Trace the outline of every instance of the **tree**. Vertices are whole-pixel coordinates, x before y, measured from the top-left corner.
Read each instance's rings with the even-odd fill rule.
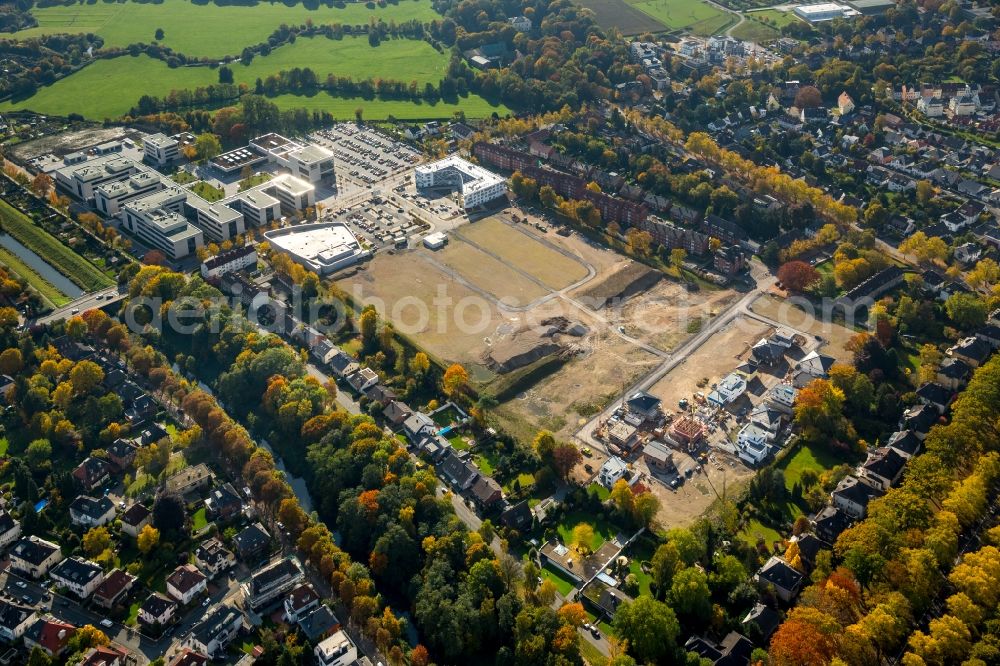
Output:
[[[111,546],[111,536],[107,528],[103,526],[99,526],[91,529],[84,534],[82,541],[84,551],[89,557],[93,558],[99,555]]]
[[[683,248],[674,248],[670,253],[670,263],[672,267],[679,269],[683,264],[687,257],[687,251]]]
[[[75,364],[70,373],[69,378],[74,390],[77,395],[88,395],[104,378],[104,372],[98,364],[88,360],[84,360]]]
[[[223,84],[232,84],[234,80],[233,72],[231,68],[225,65],[219,67],[219,82]]]
[[[807,666],[811,664],[829,664],[835,649],[833,634],[840,627],[829,617],[814,608],[795,608],[771,639],[769,655],[769,663],[773,666]]]
[[[610,493],[610,498],[613,503],[620,512],[626,515],[631,515],[634,507],[634,497],[629,483],[624,479],[619,479],[613,486]]]
[[[635,228],[630,228],[626,233],[626,241],[629,247],[629,251],[634,254],[644,257],[649,256],[652,245],[652,236],[649,232],[640,230]]]
[[[558,617],[562,623],[575,627],[579,627],[587,621],[587,614],[581,603],[577,602],[573,603],[564,603],[558,611]]]
[[[154,35],[154,39],[158,41],[162,41],[164,38],[165,34],[163,28],[157,28],[155,31]]]
[[[26,666],[50,666],[53,662],[51,658],[37,645],[32,648]]]
[[[159,250],[153,249],[145,253],[143,257],[143,263],[150,266],[162,266],[166,264],[166,258],[163,252]]]
[[[38,197],[46,197],[52,190],[53,183],[52,178],[42,171],[35,176],[31,182],[31,189]]]
[[[158,497],[153,506],[153,525],[162,532],[172,533],[180,530],[185,525],[186,513],[184,503],[180,498],[172,494],[163,494]]]
[[[550,460],[556,446],[556,441],[553,434],[547,430],[541,430],[536,435],[532,444],[534,450],[542,461],[547,462]]]
[[[361,313],[359,320],[360,333],[363,346],[366,351],[374,351],[377,341],[378,314],[373,306],[366,306]]]
[[[949,317],[960,329],[967,330],[982,326],[986,319],[988,308],[985,300],[973,293],[959,292],[951,295],[945,303],[945,308]]]
[[[207,160],[219,155],[222,151],[221,143],[218,136],[214,134],[205,132],[197,136],[194,146],[196,155],[199,160]]]
[[[983,287],[989,287],[1000,281],[1000,267],[995,260],[989,258],[979,260],[974,268],[967,273],[966,278],[967,283],[972,287],[976,289]]]
[[[822,101],[822,97],[820,92],[815,86],[807,85],[801,87],[797,92],[794,99],[794,105],[800,109],[821,107]]]
[[[552,452],[552,467],[561,479],[566,480],[574,467],[582,461],[582,455],[580,451],[576,446],[564,442],[556,445]]]
[[[918,181],[917,180],[915,192],[918,203],[923,206],[927,205],[934,196],[935,192],[934,188],[930,181],[922,179]]]
[[[820,274],[814,267],[807,263],[799,260],[795,260],[786,263],[781,266],[777,273],[778,279],[787,290],[796,293],[804,293],[819,280]]]
[[[160,537],[160,531],[151,524],[147,524],[142,529],[138,535],[137,540],[137,545],[141,553],[148,555],[152,550],[156,548],[159,543]]]
[[[36,439],[29,444],[25,452],[26,459],[29,465],[33,469],[38,469],[44,464],[50,464],[52,453],[52,444],[46,439]]]
[[[672,608],[687,622],[694,622],[701,623],[707,621],[711,613],[711,595],[706,574],[696,567],[688,567],[676,573],[671,586],[669,596]]]
[[[20,350],[16,348],[9,348],[0,353],[0,373],[13,376],[19,373],[24,367],[23,357]]]
[[[448,397],[453,399],[460,395],[468,387],[469,377],[467,372],[461,364],[453,364],[446,369],[442,379],[443,389]]]
[[[612,623],[618,637],[627,642],[629,651],[638,661],[645,663],[671,663],[680,629],[679,623],[673,610],[667,605],[648,596],[640,596],[633,603],[620,605]]]
[[[357,122],[361,123],[363,119],[363,114],[364,112],[363,107],[357,107],[354,112],[355,117]]]
[[[582,554],[589,554],[592,550],[592,545],[595,535],[593,527],[589,524],[584,522],[577,525],[573,528],[571,535],[571,544],[576,550]]]
[[[651,567],[652,575],[659,597],[663,597],[672,585],[674,576],[683,566],[678,548],[673,541],[659,546],[651,559]]]

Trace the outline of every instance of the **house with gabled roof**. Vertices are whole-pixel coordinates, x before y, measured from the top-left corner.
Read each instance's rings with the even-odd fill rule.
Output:
[[[37,647],[51,657],[56,658],[63,654],[70,640],[75,633],[77,629],[74,625],[58,620],[53,617],[48,616],[39,619],[29,626],[23,636],[25,649],[30,650]]]
[[[777,598],[786,603],[792,602],[798,594],[804,581],[804,574],[795,569],[786,561],[782,557],[772,556],[754,575],[754,580],[760,590],[767,592],[772,590]]]

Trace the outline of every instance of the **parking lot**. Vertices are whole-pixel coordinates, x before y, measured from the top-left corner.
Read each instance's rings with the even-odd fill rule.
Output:
[[[335,155],[338,178],[350,178],[362,184],[371,185],[400,174],[418,163],[421,158],[417,151],[373,129],[349,124],[339,124],[329,129],[317,131],[311,138],[317,142],[331,149]]]

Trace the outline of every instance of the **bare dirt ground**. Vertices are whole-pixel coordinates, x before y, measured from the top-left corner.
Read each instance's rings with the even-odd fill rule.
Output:
[[[499,300],[514,306],[523,307],[550,293],[548,289],[532,281],[503,262],[458,239],[452,239],[446,247],[431,255],[431,259],[439,262],[458,273],[462,277]]]
[[[619,314],[620,322],[625,328],[625,333],[661,350],[670,351],[689,336],[697,332],[704,323],[724,309],[737,298],[737,293],[730,289],[687,291],[681,284],[664,279],[651,289],[627,301]]]
[[[733,498],[740,494],[745,486],[753,475],[753,471],[740,462],[733,456],[717,451],[713,453],[714,461],[702,467],[703,471],[695,474],[676,490],[655,480],[649,480],[646,484],[660,502],[660,509],[657,515],[657,520],[664,529],[689,525],[699,518],[720,498]],[[674,460],[682,472],[695,464],[694,460],[685,453],[674,451]],[[640,463],[642,470],[646,467]]]
[[[707,385],[698,388],[699,381],[707,378],[709,384],[717,381],[734,370],[739,363],[746,358],[746,353],[753,344],[772,330],[771,326],[753,319],[737,317],[708,340],[696,351],[654,385],[649,392],[663,400],[664,409],[676,410],[680,398],[691,398],[693,393],[701,391],[707,394],[710,390]]]
[[[539,382],[521,395],[501,405],[495,412],[520,436],[532,436],[540,428],[550,429],[560,438],[568,440],[597,408],[604,405],[622,393],[623,388],[651,370],[660,361],[657,357],[606,331],[593,334],[588,341],[591,351],[570,361],[555,373]]]
[[[13,148],[13,152],[19,159],[28,160],[50,153],[63,154],[98,145],[106,142],[120,140],[134,133],[128,132],[125,128],[114,127],[110,128],[90,128],[43,137],[20,144]]]
[[[512,266],[529,274],[553,290],[562,289],[586,277],[588,273],[586,265],[579,260],[565,255],[552,247],[549,236],[558,237],[554,234],[546,234],[544,239],[527,231],[527,225],[507,224],[497,218],[490,218],[468,225],[463,225],[456,233],[463,239],[485,248]]]
[[[807,312],[790,301],[771,295],[763,295],[750,304],[753,312],[784,325],[812,336],[818,336],[822,338],[820,350],[841,362],[850,360],[853,354],[844,347],[857,332],[837,322],[820,320],[814,314]]]

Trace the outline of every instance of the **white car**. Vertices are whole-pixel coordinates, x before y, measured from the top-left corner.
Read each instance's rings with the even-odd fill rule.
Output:
[[[112,628],[113,626],[113,622],[106,618],[102,620],[101,620],[99,624],[103,627],[106,628]]]

